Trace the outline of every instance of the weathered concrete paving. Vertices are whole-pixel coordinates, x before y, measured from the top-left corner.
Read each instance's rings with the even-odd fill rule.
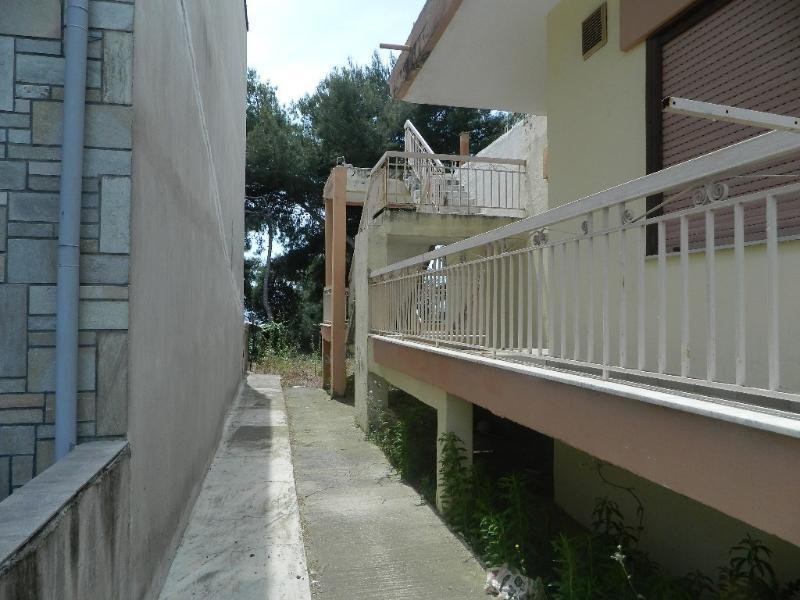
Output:
[[[487,598],[482,590],[484,575],[478,563],[466,548],[443,524],[429,506],[422,504],[416,491],[398,481],[380,450],[364,439],[363,433],[354,425],[352,407],[330,400],[322,390],[291,388],[286,393],[296,483],[307,551],[313,598],[320,600],[367,600],[452,599],[465,600]]]
[[[288,435],[285,405],[279,378],[275,376],[250,375],[228,418],[223,438],[204,483],[161,595],[161,599],[209,598],[231,600],[306,600],[310,598],[305,552],[302,541]]]

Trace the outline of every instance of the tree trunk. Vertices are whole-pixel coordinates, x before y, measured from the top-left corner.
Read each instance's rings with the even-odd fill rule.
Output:
[[[270,280],[271,270],[271,264],[273,248],[273,226],[271,220],[267,220],[268,238],[267,258],[263,273],[262,304],[266,314],[267,322],[273,322],[273,315],[269,299]]]

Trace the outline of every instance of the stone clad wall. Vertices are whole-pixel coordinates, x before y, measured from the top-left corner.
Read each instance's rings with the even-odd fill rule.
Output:
[[[53,459],[55,352],[55,290],[64,67],[61,26],[63,9],[61,0],[3,0],[0,12],[0,500],[50,465]],[[133,0],[92,1],[90,5],[90,30],[81,240],[80,359],[78,423],[79,442],[126,433],[127,407],[128,284],[129,280],[132,123]]]

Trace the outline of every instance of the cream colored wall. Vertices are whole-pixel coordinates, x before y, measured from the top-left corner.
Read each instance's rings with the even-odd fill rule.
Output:
[[[797,566],[800,562],[800,549],[776,537],[763,532],[704,505],[617,467],[606,465],[603,469],[604,476],[612,483],[633,488],[644,506],[644,532],[641,544],[656,559],[678,576],[698,569],[715,578],[717,567],[726,565],[729,559],[728,550],[748,533],[765,543],[774,552],[773,563],[779,576],[784,582],[797,577]],[[577,520],[587,527],[591,526],[591,513],[597,498],[607,497],[620,505],[629,525],[636,524],[636,504],[629,494],[604,483],[598,475],[596,458],[556,440],[554,457],[555,475],[555,497],[558,504]]]
[[[586,61],[581,56],[581,21],[597,6],[596,0],[564,0],[548,15],[548,85],[549,201],[552,208],[646,174],[646,92],[646,44],[642,43],[626,53],[619,49],[619,0],[608,1],[608,42]],[[759,243],[746,249],[747,384],[763,387],[767,385],[767,330],[765,245]],[[792,341],[800,337],[800,322],[793,317],[800,294],[800,241],[780,242],[781,369],[784,390],[800,391],[800,372],[793,367],[800,362],[800,347]],[[717,252],[717,377],[724,382],[734,382],[735,314],[735,273],[731,249]],[[600,358],[601,330],[602,258],[598,239],[591,259],[583,247],[578,290],[568,281],[566,297],[559,297],[560,281],[552,279],[556,299],[551,315],[557,324],[560,308],[567,306],[568,352],[572,353],[572,306],[578,296],[584,327],[589,309],[588,269],[594,274],[595,360]],[[705,254],[693,253],[690,258],[690,376],[705,378],[707,338]],[[680,327],[682,291],[679,260],[671,256],[667,262],[667,373],[680,373]],[[641,259],[635,232],[630,232],[626,243],[627,319],[627,366],[636,367],[636,314],[638,286],[635,266]],[[657,261],[649,257],[646,263],[646,370],[654,371],[657,365],[658,282]],[[618,335],[621,276],[618,263],[619,241],[614,233],[610,240],[610,308],[611,358],[616,362],[619,355]],[[580,219],[553,228],[551,240],[566,237],[560,231],[579,233]],[[627,205],[636,217],[644,211],[643,200]],[[616,207],[609,212],[612,227],[620,222]],[[599,214],[595,214],[595,229],[599,224]],[[572,266],[568,258],[565,274]]]
[[[549,189],[550,207],[557,206],[645,174],[645,46],[641,45],[626,53],[619,50],[619,0],[608,0],[608,40],[606,45],[587,60],[583,60],[581,52],[581,21],[599,5],[598,0],[564,0],[548,14],[547,29],[548,59],[548,89]]]

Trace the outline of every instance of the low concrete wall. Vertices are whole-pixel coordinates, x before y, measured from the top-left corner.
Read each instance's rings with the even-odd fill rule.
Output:
[[[18,600],[56,599],[61,600],[127,600],[130,596],[129,559],[130,545],[130,454],[126,441],[106,440],[79,445],[73,452],[0,503],[0,598]]]

